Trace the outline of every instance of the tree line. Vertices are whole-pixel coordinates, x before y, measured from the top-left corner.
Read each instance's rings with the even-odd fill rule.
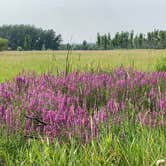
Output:
[[[7,44],[9,49],[14,50],[47,50],[45,49],[57,50],[60,45],[61,41],[62,40],[61,35],[56,35],[56,33],[55,31],[51,29],[47,30],[44,30],[40,28],[36,28],[35,26],[27,25],[4,25],[0,27],[0,38],[3,39],[1,38],[8,40]]]
[[[129,32],[123,32],[125,31],[118,32],[112,37],[110,33],[104,34],[97,33],[96,42],[97,43],[89,43],[85,40],[80,44],[72,44],[71,46],[73,50],[102,50],[121,49],[165,49],[166,47],[166,31],[160,30],[155,30],[151,32],[147,32],[146,34],[142,33],[134,34],[134,32],[133,30]],[[60,46],[60,49],[65,50],[67,49],[67,44],[64,44]]]
[[[97,50],[98,49],[95,43],[88,43],[85,39],[82,43],[78,44],[73,44],[69,43],[65,44],[61,44],[59,48],[61,50],[67,50],[69,48],[73,50]]]
[[[118,31],[112,39],[110,33],[102,35],[99,32],[97,35],[97,40],[96,44],[98,49],[102,49],[106,50],[111,49],[162,49],[166,48],[166,31],[160,30],[154,30],[154,31],[146,33],[147,34],[140,33],[135,35],[134,32],[135,31],[127,32],[123,32],[125,31],[119,32]]]
[[[62,38],[60,34],[57,35],[55,31],[53,29],[45,30],[29,25],[4,25],[0,27],[0,51],[3,50],[39,50],[67,50],[68,48],[68,44],[62,44]],[[155,30],[151,32],[147,32],[146,34],[140,33],[136,34],[135,35],[133,30],[129,32],[125,31],[118,32],[113,36],[112,37],[110,33],[104,34],[97,33],[96,42],[97,43],[89,43],[85,40],[80,44],[72,44],[72,46],[71,46],[73,50],[99,50],[122,49],[162,49],[166,48],[166,31],[162,30]]]

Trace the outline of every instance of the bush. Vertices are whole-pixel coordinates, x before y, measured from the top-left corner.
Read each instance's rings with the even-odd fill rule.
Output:
[[[23,48],[20,46],[18,46],[17,49],[17,51],[23,51]]]
[[[156,69],[159,73],[159,71],[166,71],[166,56],[161,58],[157,61],[156,68]]]
[[[3,38],[0,38],[0,51],[5,50],[9,49],[8,48],[8,40]]]

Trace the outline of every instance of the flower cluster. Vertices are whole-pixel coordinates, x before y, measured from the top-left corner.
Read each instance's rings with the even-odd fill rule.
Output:
[[[12,81],[7,82],[0,84],[0,126],[6,124],[12,132],[17,132],[21,131],[25,134],[30,135],[38,133],[45,136],[52,138],[69,138],[73,136],[88,139],[92,136],[97,136],[99,133],[100,124],[113,125],[118,124],[127,119],[132,121],[133,120],[144,125],[149,125],[152,127],[161,126],[165,125],[166,105],[166,72],[151,72],[147,73],[134,71],[130,69],[119,68],[110,73],[99,72],[95,73],[80,73],[74,72],[67,75],[62,74],[59,76],[55,76],[51,73],[39,75],[32,73],[27,74],[23,73],[18,76]],[[134,113],[136,118],[132,119],[130,115]]]

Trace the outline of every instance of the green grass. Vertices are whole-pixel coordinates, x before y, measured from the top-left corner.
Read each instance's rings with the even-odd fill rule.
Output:
[[[103,165],[108,166],[112,165],[113,166],[149,166],[154,165],[160,159],[164,159],[166,150],[165,141],[166,141],[164,131],[160,129],[154,129],[142,128],[140,124],[135,127],[131,124],[124,124],[121,126],[112,126],[110,131],[106,133],[103,128],[101,137],[97,140],[93,140],[89,143],[85,145],[80,143],[76,140],[72,140],[68,143],[58,143],[58,140],[51,144],[48,140],[40,141],[31,139],[27,140],[23,139],[20,135],[15,136],[11,136],[7,138],[1,135],[0,142],[0,165],[6,165],[10,166],[17,165],[28,166],[33,165],[38,166],[42,165],[47,166],[52,166],[56,165],[63,166],[72,165],[89,166],[89,165],[96,166]],[[125,138],[122,138],[122,132],[125,130]]]
[[[101,130],[101,135],[99,139],[92,141],[85,145],[74,139],[67,143],[63,142],[59,143],[56,139],[53,144],[47,140],[43,141],[43,140],[26,139],[19,135],[15,135],[5,136],[0,132],[0,166],[15,166],[19,165],[24,166],[70,166],[96,166],[100,165],[105,166],[149,166],[154,165],[160,159],[166,159],[166,129],[144,128],[139,124],[136,126],[125,121],[121,126],[110,126],[110,132],[105,131],[104,126]],[[69,58],[70,66],[70,70],[96,70],[100,66],[103,70],[108,71],[112,69],[113,67],[122,65],[127,66],[131,66],[138,70],[151,71],[155,70],[156,62],[158,58],[166,55],[166,50],[119,50],[115,51],[76,51],[71,54]],[[0,52],[0,81],[4,81],[7,79],[11,79],[23,69],[27,71],[34,70],[39,73],[46,72],[49,70],[53,70],[55,74],[60,71],[65,70],[65,66],[66,52],[58,51],[39,52],[33,51],[35,52]],[[121,135],[125,132],[125,137]]]
[[[138,70],[142,70],[147,71],[155,70],[155,65],[158,58],[166,55],[166,50],[117,50],[113,51],[73,51],[69,58],[70,67],[70,71],[77,70],[94,70],[99,67],[106,71],[112,69],[113,67],[122,65],[127,67],[131,66]],[[24,70],[28,71],[30,70],[34,70],[39,73],[46,72],[49,70],[53,70],[55,74],[60,71],[65,71],[65,62],[67,51],[42,51],[44,52],[38,51],[28,52],[0,52],[0,81],[3,81],[7,79],[11,79],[21,71]]]

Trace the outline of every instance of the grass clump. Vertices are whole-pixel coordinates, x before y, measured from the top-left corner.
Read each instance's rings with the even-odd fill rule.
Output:
[[[158,59],[156,66],[156,70],[159,72],[164,71],[166,71],[166,56],[163,57],[159,58],[161,59]]]

